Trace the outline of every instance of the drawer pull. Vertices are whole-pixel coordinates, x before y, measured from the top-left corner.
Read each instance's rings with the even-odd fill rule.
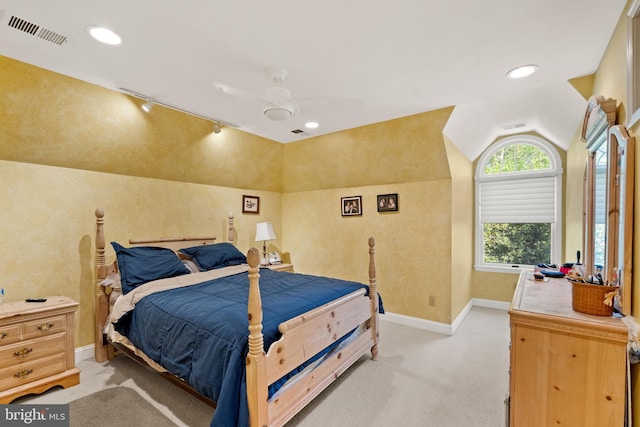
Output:
[[[14,353],[14,356],[18,358],[23,358],[33,351],[32,348],[26,348],[26,347],[21,350]]]
[[[49,323],[45,323],[38,325],[38,329],[42,331],[42,332],[46,332],[55,325],[54,324],[53,322],[47,322]]]
[[[0,333],[0,339],[6,338],[5,337],[9,334],[6,331],[4,331]]]
[[[33,373],[33,369],[30,369],[26,370],[20,371],[15,374],[14,373],[14,377],[21,379],[26,377],[32,373]]]

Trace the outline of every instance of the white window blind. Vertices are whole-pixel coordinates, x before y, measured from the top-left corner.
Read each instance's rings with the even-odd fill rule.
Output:
[[[550,176],[540,177],[508,180],[487,181],[479,183],[479,206],[481,223],[556,223],[556,176]]]

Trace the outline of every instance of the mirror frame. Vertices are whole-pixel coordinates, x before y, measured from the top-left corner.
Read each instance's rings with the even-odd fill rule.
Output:
[[[606,272],[606,280],[610,283],[617,283],[619,287],[619,296],[617,300],[616,309],[625,315],[631,315],[632,289],[633,218],[635,159],[635,137],[630,136],[624,126],[617,125],[610,128],[608,137],[609,149],[607,200],[607,250],[606,257],[608,268]]]
[[[582,138],[586,143],[586,147],[589,153],[586,161],[585,172],[583,207],[583,241],[582,252],[586,276],[593,275],[595,264],[594,230],[595,226],[595,199],[594,195],[595,189],[595,155],[600,146],[607,143],[609,128],[615,124],[616,116],[616,99],[606,99],[598,94],[589,99],[583,122]],[[605,249],[605,264],[602,270],[607,271],[606,258],[606,247]]]

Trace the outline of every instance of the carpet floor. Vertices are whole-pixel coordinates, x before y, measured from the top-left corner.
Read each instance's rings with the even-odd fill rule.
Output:
[[[133,389],[126,387],[112,387],[69,402],[70,427],[84,427],[93,425],[96,420],[109,420],[109,424],[122,427],[135,426],[174,427],[175,423],[164,415],[142,396]]]
[[[506,310],[474,307],[453,337],[385,321],[381,315],[381,340],[378,360],[374,362],[365,356],[288,423],[286,427],[385,427],[389,426],[478,427],[503,427],[505,423],[505,397],[508,390],[509,348],[509,320]],[[67,389],[53,389],[41,395],[21,398],[17,403],[49,404],[74,402],[70,408],[71,422],[82,412],[90,414],[82,420],[84,426],[102,426],[108,424],[122,426],[159,426],[170,425],[194,427],[209,425],[214,410],[208,405],[125,357],[121,356],[104,363],[83,359],[77,365],[81,370],[81,384]],[[158,422],[138,421],[128,424],[124,421],[114,421],[107,415],[128,412],[119,395],[124,395],[123,388],[129,389],[136,394],[126,401],[146,402],[166,419]],[[113,401],[103,397],[82,399],[112,388]],[[87,402],[94,407],[88,412],[75,409]]]

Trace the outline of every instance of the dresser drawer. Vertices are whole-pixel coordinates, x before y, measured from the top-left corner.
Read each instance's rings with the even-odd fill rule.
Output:
[[[20,340],[20,325],[14,324],[15,325],[0,326],[0,346],[7,344],[11,344]]]
[[[41,339],[24,341],[16,344],[0,346],[0,367],[15,366],[29,361],[56,354],[64,353],[66,349],[65,333],[61,333],[48,336]]]
[[[28,339],[40,337],[65,331],[65,316],[57,316],[55,317],[45,318],[27,322],[24,323],[24,339]]]
[[[27,362],[14,366],[8,368],[0,369],[0,391],[5,390],[25,384],[46,377],[62,372],[66,369],[66,356],[65,353]]]

